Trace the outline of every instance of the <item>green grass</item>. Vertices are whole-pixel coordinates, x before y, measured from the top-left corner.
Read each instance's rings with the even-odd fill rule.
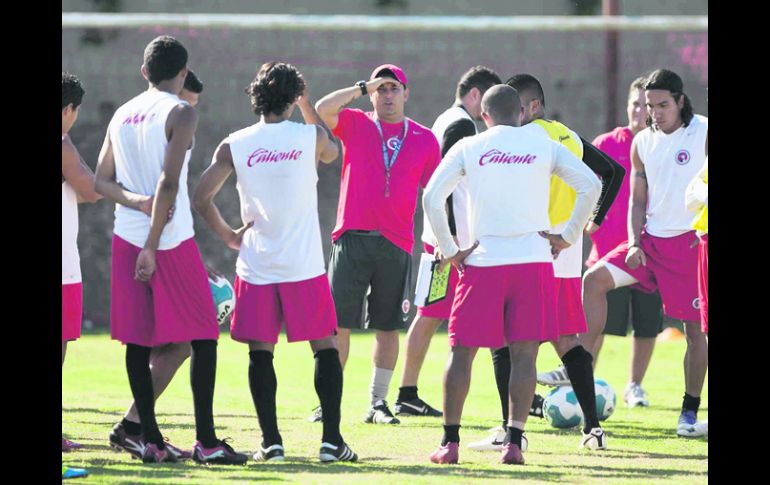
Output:
[[[131,398],[124,366],[124,348],[106,335],[86,335],[69,346],[62,379],[62,428],[65,436],[87,445],[85,450],[61,455],[65,465],[88,468],[91,476],[76,483],[137,484],[142,483],[175,484],[250,483],[256,481],[283,483],[401,483],[420,484],[525,481],[529,483],[708,483],[708,443],[706,439],[681,439],[674,432],[683,391],[682,360],[685,348],[684,341],[659,343],[644,383],[652,405],[649,409],[625,409],[621,394],[627,379],[631,340],[607,336],[596,374],[610,383],[618,395],[617,411],[605,424],[610,450],[598,453],[578,449],[579,431],[553,429],[544,421],[532,417],[526,426],[531,449],[525,454],[527,465],[512,467],[497,464],[498,452],[474,452],[461,448],[460,466],[433,466],[427,458],[442,437],[441,421],[434,418],[404,418],[400,426],[369,425],[361,422],[367,409],[373,335],[353,334],[350,357],[345,374],[342,413],[342,434],[360,458],[356,464],[322,465],[317,459],[321,425],[305,421],[318,401],[313,386],[313,357],[307,343],[287,344],[282,336],[276,350],[275,366],[278,377],[278,415],[288,459],[284,463],[267,464],[250,461],[243,467],[212,466],[204,467],[191,462],[147,465],[109,448],[107,437],[112,425],[120,419]],[[233,437],[236,450],[254,452],[261,438],[247,382],[248,347],[234,342],[224,333],[219,342],[217,383],[215,401],[215,421],[219,437]],[[464,410],[460,447],[487,436],[487,429],[498,424],[500,413],[489,352],[482,349],[476,357],[471,388]],[[156,406],[160,428],[177,446],[188,447],[194,442],[193,410],[189,379],[189,363],[185,363]],[[446,333],[436,334],[421,375],[420,396],[436,407],[441,407],[441,378],[448,350]],[[559,362],[550,345],[542,346],[538,362],[539,370],[549,370]],[[403,363],[399,358],[390,393],[391,406],[395,400]],[[708,387],[706,383],[699,419],[708,419]],[[541,395],[548,390],[538,386]]]

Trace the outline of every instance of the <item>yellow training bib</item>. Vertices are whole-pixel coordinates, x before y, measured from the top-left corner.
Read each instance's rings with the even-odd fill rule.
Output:
[[[708,206],[704,205],[701,209],[696,217],[693,222],[693,228],[704,233],[708,234]],[[706,168],[704,176],[704,183],[708,186],[708,169]]]

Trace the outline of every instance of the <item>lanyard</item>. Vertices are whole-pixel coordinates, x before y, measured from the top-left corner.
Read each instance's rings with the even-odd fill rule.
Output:
[[[390,196],[389,186],[390,174],[390,170],[393,165],[394,164],[407,135],[408,131],[408,121],[406,117],[404,119],[403,135],[400,141],[397,142],[390,159],[388,159],[386,142],[384,138],[383,131],[378,118],[374,120],[381,139],[383,158],[384,165],[385,167],[386,177],[385,198]]]

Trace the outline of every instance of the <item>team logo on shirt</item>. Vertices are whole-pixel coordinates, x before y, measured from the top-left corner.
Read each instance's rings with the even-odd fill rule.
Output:
[[[527,154],[525,155],[518,155],[502,152],[496,149],[492,149],[480,156],[479,165],[482,166],[490,164],[533,164],[536,158],[536,155]]]
[[[274,150],[270,150],[262,148],[258,148],[247,158],[247,166],[250,167],[258,163],[272,163],[289,160],[298,160],[302,154],[302,150],[292,150],[283,152]]]
[[[675,160],[677,164],[681,165],[685,165],[689,162],[691,157],[689,151],[682,149],[677,152],[675,156]]]
[[[392,151],[394,151],[398,149],[401,143],[401,141],[398,137],[394,136],[390,138],[389,138],[386,143],[387,148],[391,150]]]

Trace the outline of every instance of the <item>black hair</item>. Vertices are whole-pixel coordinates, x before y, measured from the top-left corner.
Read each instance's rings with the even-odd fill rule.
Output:
[[[677,104],[680,99],[684,98],[683,106],[680,111],[680,116],[686,128],[689,124],[694,116],[692,105],[688,96],[684,93],[682,80],[675,72],[665,69],[658,69],[650,74],[644,86],[644,90],[668,90]],[[648,114],[646,121],[647,126],[653,126],[651,115]]]
[[[188,69],[183,88],[194,93],[198,94],[202,92],[203,88],[203,84],[194,72],[190,69]]]
[[[629,87],[629,94],[632,90],[636,89],[639,89],[644,90],[644,87],[647,81],[647,76],[640,76],[632,81]]]
[[[521,105],[519,95],[516,89],[504,84],[500,84],[494,86],[487,90],[482,99],[481,103],[482,111],[491,117],[496,124],[506,123],[519,119],[519,113],[521,109]]]
[[[280,115],[305,91],[305,81],[297,68],[290,64],[272,61],[262,65],[257,75],[245,91],[250,96],[252,108],[255,114],[260,115],[273,114]]]
[[[75,75],[62,71],[62,109],[71,104],[75,110],[81,104],[83,96],[85,92],[79,79]]]
[[[165,80],[171,79],[178,75],[181,70],[186,66],[188,59],[188,53],[184,46],[176,39],[170,36],[164,35],[153,39],[146,47],[144,53],[143,61],[148,73],[148,79],[154,86]]]
[[[534,92],[536,99],[539,99],[544,108],[545,105],[544,94],[541,84],[534,76],[527,74],[518,74],[513,76],[506,81],[506,84],[514,88],[518,93],[527,92]]]
[[[478,89],[482,95],[492,86],[503,83],[497,73],[491,69],[480,65],[472,68],[465,72],[457,84],[456,95],[457,100],[463,97],[474,87]]]

